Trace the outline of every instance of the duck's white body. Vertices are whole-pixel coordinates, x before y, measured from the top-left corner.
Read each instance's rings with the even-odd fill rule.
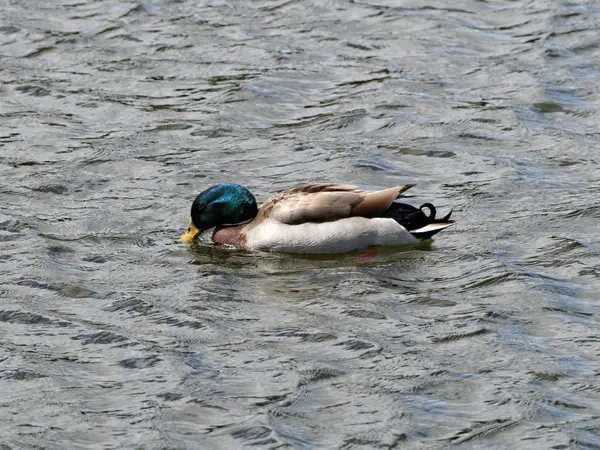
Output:
[[[330,253],[347,252],[372,246],[387,245],[406,245],[415,244],[421,241],[415,237],[402,226],[392,219],[386,218],[375,218],[351,217],[333,222],[315,223],[305,223],[294,225],[289,225],[273,220],[268,219],[247,233],[246,238],[246,244],[248,248],[256,250],[297,253]]]

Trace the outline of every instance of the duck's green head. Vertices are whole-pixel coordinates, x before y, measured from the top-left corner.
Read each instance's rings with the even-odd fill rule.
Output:
[[[241,224],[251,220],[255,217],[258,211],[256,200],[250,191],[240,185],[234,184],[221,184],[211,187],[200,193],[193,202],[191,209],[191,216],[188,228],[187,233],[180,237],[180,241],[185,242],[191,242],[202,232],[216,226],[224,226]]]

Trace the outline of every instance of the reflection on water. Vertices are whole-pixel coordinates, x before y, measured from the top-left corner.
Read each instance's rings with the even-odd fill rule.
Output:
[[[600,7],[592,2],[427,1],[293,2],[89,1],[40,3],[29,0],[4,4],[0,25],[1,79],[0,180],[0,381],[2,389],[0,440],[7,448],[278,448],[437,448],[452,445],[468,448],[600,448],[598,280],[600,276],[598,117]],[[422,248],[305,256],[241,252],[201,245],[186,247],[175,240],[186,227],[191,199],[208,185],[234,181],[245,185],[261,199],[297,184],[329,181],[379,187],[415,182],[413,203],[431,201],[445,210],[453,207],[458,223]]]

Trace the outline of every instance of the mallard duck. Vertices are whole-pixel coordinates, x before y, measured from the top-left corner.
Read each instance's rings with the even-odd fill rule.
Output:
[[[360,190],[355,186],[343,184],[315,184],[300,186],[275,195],[266,200],[259,208],[253,194],[243,186],[236,184],[220,184],[204,190],[193,200],[188,230],[179,240],[190,243],[204,231],[213,228],[212,240],[214,245],[224,245],[253,250],[299,253],[323,253],[346,252],[373,246],[414,244],[430,238],[453,223],[450,219],[451,211],[444,218],[436,219],[436,208],[428,202],[418,207],[394,201],[414,185],[410,184],[376,191]]]

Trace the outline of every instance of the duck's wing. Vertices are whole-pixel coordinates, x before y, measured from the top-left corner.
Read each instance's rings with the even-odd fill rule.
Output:
[[[327,222],[355,216],[370,217],[377,217],[389,208],[393,201],[399,197],[404,192],[414,186],[414,184],[399,186],[377,191],[362,191],[355,186],[343,184],[311,184],[297,187],[271,197],[260,207],[257,217],[258,222],[268,219],[272,219],[289,225],[311,222]]]

